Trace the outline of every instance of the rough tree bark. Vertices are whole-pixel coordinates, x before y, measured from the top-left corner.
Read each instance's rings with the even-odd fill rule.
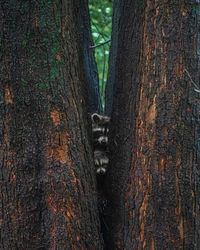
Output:
[[[111,165],[106,181],[110,205],[108,210],[107,223],[110,229],[110,242],[109,249],[200,249],[200,216],[199,212],[200,184],[199,176],[200,166],[199,140],[200,136],[199,120],[200,110],[199,93],[193,89],[199,88],[199,82],[197,44],[198,39],[197,11],[199,7],[199,1],[192,0],[158,1],[118,1],[114,2],[119,8],[112,24],[119,26],[114,28],[117,44],[113,44],[111,48],[118,53],[111,60],[115,70],[111,82],[116,83],[114,87],[110,146],[111,152]]]
[[[66,0],[48,1],[14,1],[1,1],[0,8],[1,57],[0,66],[0,155],[0,249],[32,249],[102,249],[102,242],[97,208],[96,193],[96,185],[91,148],[88,140],[87,104],[86,83],[80,42],[77,13],[79,6],[77,1]]]

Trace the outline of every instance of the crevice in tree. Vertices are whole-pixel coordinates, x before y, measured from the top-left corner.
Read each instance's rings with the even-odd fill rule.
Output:
[[[88,15],[89,11],[88,10],[87,1],[79,1],[79,6],[80,6],[78,15],[81,45],[82,55],[84,67],[85,76],[87,80],[87,92],[86,96],[88,96],[88,110],[90,114],[97,112],[99,114],[103,115],[102,94],[102,88],[100,92],[100,90],[98,73],[97,66],[94,55],[94,49],[101,45],[103,46],[106,43],[110,42],[110,40],[102,44],[96,46],[93,44],[90,27],[90,20]],[[108,226],[105,219],[105,214],[107,203],[107,199],[105,193],[104,187],[105,183],[105,175],[96,175],[97,191],[97,197],[98,207],[100,226],[100,232],[102,236],[104,244],[101,248],[105,250],[109,248],[107,247],[109,238],[109,233]],[[93,134],[89,132],[90,136]]]
[[[85,39],[84,44],[85,42],[85,47],[89,50],[88,53],[94,53],[95,49],[99,49],[100,45],[103,51],[103,53],[102,51],[104,57],[102,62],[102,77],[100,74],[101,83],[99,87],[98,85],[98,95],[94,96],[94,98],[98,99],[98,103],[100,99],[100,106],[96,106],[96,110],[92,109],[93,112],[91,112],[91,107],[90,110],[91,113],[97,112],[99,114],[104,115],[105,111],[104,109],[105,105],[105,87],[104,83],[107,76],[106,55],[106,49],[105,44],[107,47],[107,44],[111,42],[111,38],[110,40],[109,37],[104,36],[103,31],[107,24],[106,23],[104,19],[104,27],[102,27],[102,32],[101,34],[97,27],[96,28],[99,32],[99,36],[96,40],[97,44],[93,45],[91,43],[91,39],[90,42],[86,41]],[[102,175],[98,174],[96,175],[97,187],[98,204],[99,216],[101,228],[101,233],[103,238],[104,244],[103,248],[104,250],[108,250],[109,248],[108,244],[110,236],[108,222],[107,223],[108,213],[108,203],[107,192],[106,187],[105,189],[106,183],[107,173],[106,173]],[[82,29],[82,35],[81,33],[82,39],[86,36]],[[95,86],[96,83],[93,82],[93,88],[97,88]],[[101,36],[102,40],[98,40]],[[103,6],[99,7],[103,9]],[[93,56],[92,60],[95,60]],[[98,60],[96,62],[98,65]],[[85,53],[84,56],[85,58]]]
[[[101,226],[101,234],[104,241],[104,249],[107,249],[107,244],[109,237],[108,238],[109,232],[108,225],[106,221],[106,209],[108,205],[108,200],[106,196],[105,181],[105,179],[109,164],[108,139],[109,127],[110,121],[110,117],[95,113],[91,115],[92,127],[92,140],[93,152],[95,167],[96,176],[97,184],[97,196],[98,206],[99,218]]]
[[[107,212],[108,204],[109,200],[108,200],[105,188],[105,184],[106,176],[108,174],[106,174],[102,176],[98,175],[97,178],[97,184],[98,198],[98,202],[99,214],[101,226],[101,232],[104,242],[104,250],[109,250],[108,244],[109,242],[109,227],[106,217],[107,219]]]

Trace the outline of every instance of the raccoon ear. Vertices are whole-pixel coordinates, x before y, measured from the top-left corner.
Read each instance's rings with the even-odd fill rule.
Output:
[[[98,124],[101,120],[101,116],[99,114],[95,113],[94,112],[91,116],[92,122],[96,124]]]

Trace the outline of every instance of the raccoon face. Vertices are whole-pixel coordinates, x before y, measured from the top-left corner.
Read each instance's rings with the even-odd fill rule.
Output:
[[[105,174],[107,170],[103,167],[99,167],[98,169],[97,167],[96,173],[100,175],[101,175]]]
[[[94,160],[97,174],[105,174],[107,170],[109,161],[109,159],[105,152],[100,150],[95,150],[94,153]]]
[[[109,132],[109,128],[101,126],[93,125],[93,129],[92,130],[93,134],[105,134]]]
[[[100,115],[96,113],[95,113],[91,115],[92,124],[92,128],[93,140],[94,146],[99,144],[102,145],[107,145],[108,143],[108,135],[107,137],[109,130],[108,126],[109,124],[110,119],[109,117]]]
[[[108,136],[101,136],[97,138],[94,138],[94,143],[102,145],[107,145],[108,143]]]

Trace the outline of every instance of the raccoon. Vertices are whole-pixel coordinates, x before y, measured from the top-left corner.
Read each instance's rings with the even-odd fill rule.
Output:
[[[96,168],[96,173],[99,174],[104,174],[106,173],[109,161],[109,159],[106,154],[105,152],[99,150],[95,150],[94,153],[94,160]]]
[[[108,153],[108,139],[109,127],[110,117],[95,113],[91,115],[92,125],[93,144],[94,152],[94,160],[96,169],[96,173],[102,175],[106,173],[108,166],[109,162]]]

